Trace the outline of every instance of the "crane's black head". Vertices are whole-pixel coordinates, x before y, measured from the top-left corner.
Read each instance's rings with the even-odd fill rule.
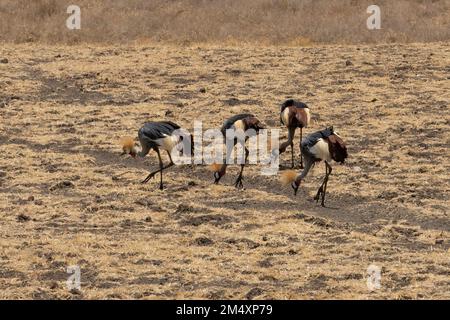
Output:
[[[122,146],[122,151],[121,155],[126,155],[128,154],[135,158],[137,154],[137,146],[133,138],[129,137],[123,137],[120,141],[120,142]]]
[[[294,191],[294,195],[296,195],[299,188],[300,187],[301,179],[297,172],[293,170],[289,170],[282,172],[280,180],[281,183],[286,186],[290,185]]]
[[[294,195],[297,195],[297,193],[301,183],[301,180],[302,179],[298,178],[292,182],[291,186],[294,191]]]
[[[218,184],[221,178],[225,175],[226,171],[226,167],[224,166],[218,171],[214,172],[214,184]]]
[[[124,148],[121,154],[121,156],[129,154],[127,155],[129,155],[134,158],[136,158],[137,154],[137,146],[135,146],[131,148]]]
[[[221,164],[214,163],[209,166],[210,170],[214,172],[213,174],[214,178],[214,184],[218,184],[221,178],[225,175],[226,171],[226,166]]]

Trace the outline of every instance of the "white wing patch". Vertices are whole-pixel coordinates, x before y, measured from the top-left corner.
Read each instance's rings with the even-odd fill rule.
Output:
[[[310,122],[310,109],[308,108],[303,109],[305,110],[307,118],[306,121],[307,121],[305,125],[305,127],[309,127],[308,126]]]
[[[239,130],[240,129],[245,132],[245,125],[243,121],[244,120],[239,120],[235,122],[234,123],[235,130]]]
[[[330,162],[331,160],[331,156],[329,152],[329,148],[328,143],[326,143],[321,137],[314,146],[310,148],[311,153],[313,153],[316,158]]]
[[[284,125],[288,125],[289,123],[288,124],[289,116],[288,118],[289,114],[289,108],[285,108],[283,112],[282,113],[281,117]]]
[[[178,144],[178,137],[174,136],[165,136],[165,137],[155,140],[156,143],[163,149],[167,151],[171,152],[174,147]]]

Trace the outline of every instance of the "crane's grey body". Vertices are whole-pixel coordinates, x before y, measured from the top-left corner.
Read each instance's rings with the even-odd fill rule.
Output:
[[[295,134],[296,129],[299,128],[300,130],[300,141],[302,140],[303,132],[303,128],[308,127],[310,120],[310,111],[308,106],[304,103],[300,101],[292,99],[289,99],[282,103],[280,109],[280,120],[281,124],[286,126],[288,130],[288,137],[287,141],[283,142],[280,146],[278,150],[278,156],[286,151],[287,147],[290,146],[292,151],[291,156],[291,167],[294,168],[294,145],[293,141]],[[301,152],[300,155],[300,168],[303,168],[303,157]]]
[[[315,149],[313,147],[320,143],[321,139],[327,138],[334,133],[331,128],[327,128],[310,134],[301,141],[300,146],[302,153],[306,159],[307,157],[314,161],[322,160],[326,160],[330,157],[326,155],[325,159],[321,159],[322,155],[317,153],[317,148]]]
[[[332,171],[332,168],[330,164],[331,160],[343,163],[347,156],[347,150],[345,145],[341,138],[334,131],[332,127],[309,134],[306,138],[302,140],[300,145],[305,162],[305,168],[293,183],[294,192],[296,193],[301,181],[307,176],[310,170],[315,164],[315,163],[323,160],[325,164],[325,177],[314,199],[318,201],[321,195],[322,196],[321,205],[324,206],[325,196],[329,177]]]
[[[155,150],[158,156],[160,169],[149,174],[142,183],[145,183],[155,176],[156,173],[160,172],[160,189],[163,190],[163,183],[162,174],[163,170],[168,168],[174,165],[171,155],[172,150],[180,139],[174,135],[174,131],[180,129],[180,126],[170,121],[161,121],[159,122],[147,122],[138,130],[138,136],[142,149],[138,154],[141,158],[148,154],[150,150]],[[166,151],[170,160],[169,164],[165,166],[163,164],[160,153],[160,148]]]
[[[163,121],[159,122],[147,122],[140,128],[138,132],[138,136],[142,149],[140,156],[145,156],[151,149],[161,148],[171,153],[171,150],[166,149],[172,145],[172,143],[164,143],[165,139],[170,140],[173,138],[172,135],[175,130],[180,129],[178,125],[172,122],[168,121]]]
[[[246,118],[253,117],[254,117],[254,115],[245,113],[246,114],[241,114],[235,115],[227,119],[223,124],[221,128],[221,131],[224,137],[226,136],[226,130],[231,129],[233,129],[235,126],[236,122],[240,121]]]

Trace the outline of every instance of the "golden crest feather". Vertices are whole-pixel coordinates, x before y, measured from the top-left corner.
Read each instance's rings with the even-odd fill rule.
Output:
[[[283,172],[282,171],[280,178],[280,182],[284,185],[291,185],[296,179],[298,175],[298,174],[296,171],[292,170],[287,170]]]
[[[126,137],[122,137],[120,140],[120,145],[121,145],[123,149],[132,149],[134,147],[135,143],[133,138],[128,136]]]
[[[210,171],[215,172],[219,172],[222,166],[221,164],[214,163],[208,166],[208,167]]]

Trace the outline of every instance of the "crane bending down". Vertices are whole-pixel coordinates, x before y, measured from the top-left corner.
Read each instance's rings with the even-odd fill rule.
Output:
[[[234,184],[236,188],[243,188],[242,178],[243,172],[244,167],[249,155],[249,150],[245,147],[245,143],[248,139],[252,133],[258,134],[260,129],[266,129],[259,120],[252,114],[238,114],[227,119],[222,126],[221,130],[227,149],[226,161],[221,165],[215,164],[211,166],[211,167],[214,172],[215,184],[218,184],[221,178],[225,175],[227,166],[230,162],[231,151],[237,143],[241,144],[245,151],[245,160],[241,165],[241,169],[239,174]],[[245,134],[245,132],[250,133],[250,135],[246,135],[244,140],[235,138],[231,140],[227,140],[226,132],[230,129],[233,130],[242,130]],[[246,131],[253,129],[253,132]]]
[[[138,136],[140,143],[140,147],[135,145],[132,138],[126,138],[122,139],[122,146],[123,150],[122,155],[128,154],[135,158],[136,156],[141,157],[145,157],[152,149],[157,153],[159,161],[159,170],[150,173],[141,183],[146,183],[158,173],[160,173],[160,182],[159,189],[163,190],[163,171],[174,165],[171,155],[173,148],[175,148],[182,139],[179,135],[175,135],[173,131],[180,129],[180,126],[170,121],[161,121],[157,122],[147,122],[138,130]],[[164,166],[159,149],[165,150],[169,156],[170,163]]]
[[[332,170],[330,163],[333,160],[342,164],[348,156],[346,145],[340,136],[334,131],[333,127],[330,127],[323,130],[308,135],[301,143],[301,148],[305,163],[305,167],[301,174],[291,171],[283,172],[282,181],[286,184],[290,184],[296,194],[301,183],[315,163],[323,160],[325,164],[325,177],[314,198],[318,202],[321,196],[321,205],[324,206],[328,180]]]
[[[305,103],[291,99],[284,102],[281,106],[280,111],[280,119],[281,123],[287,127],[288,131],[288,140],[280,145],[279,150],[279,155],[286,151],[287,147],[291,145],[291,167],[294,168],[294,145],[293,141],[296,129],[300,127],[300,143],[302,140],[302,134],[303,128],[305,128],[309,125],[310,121],[310,112],[309,108]],[[300,157],[301,163],[300,168],[303,168],[303,157],[301,151]]]

